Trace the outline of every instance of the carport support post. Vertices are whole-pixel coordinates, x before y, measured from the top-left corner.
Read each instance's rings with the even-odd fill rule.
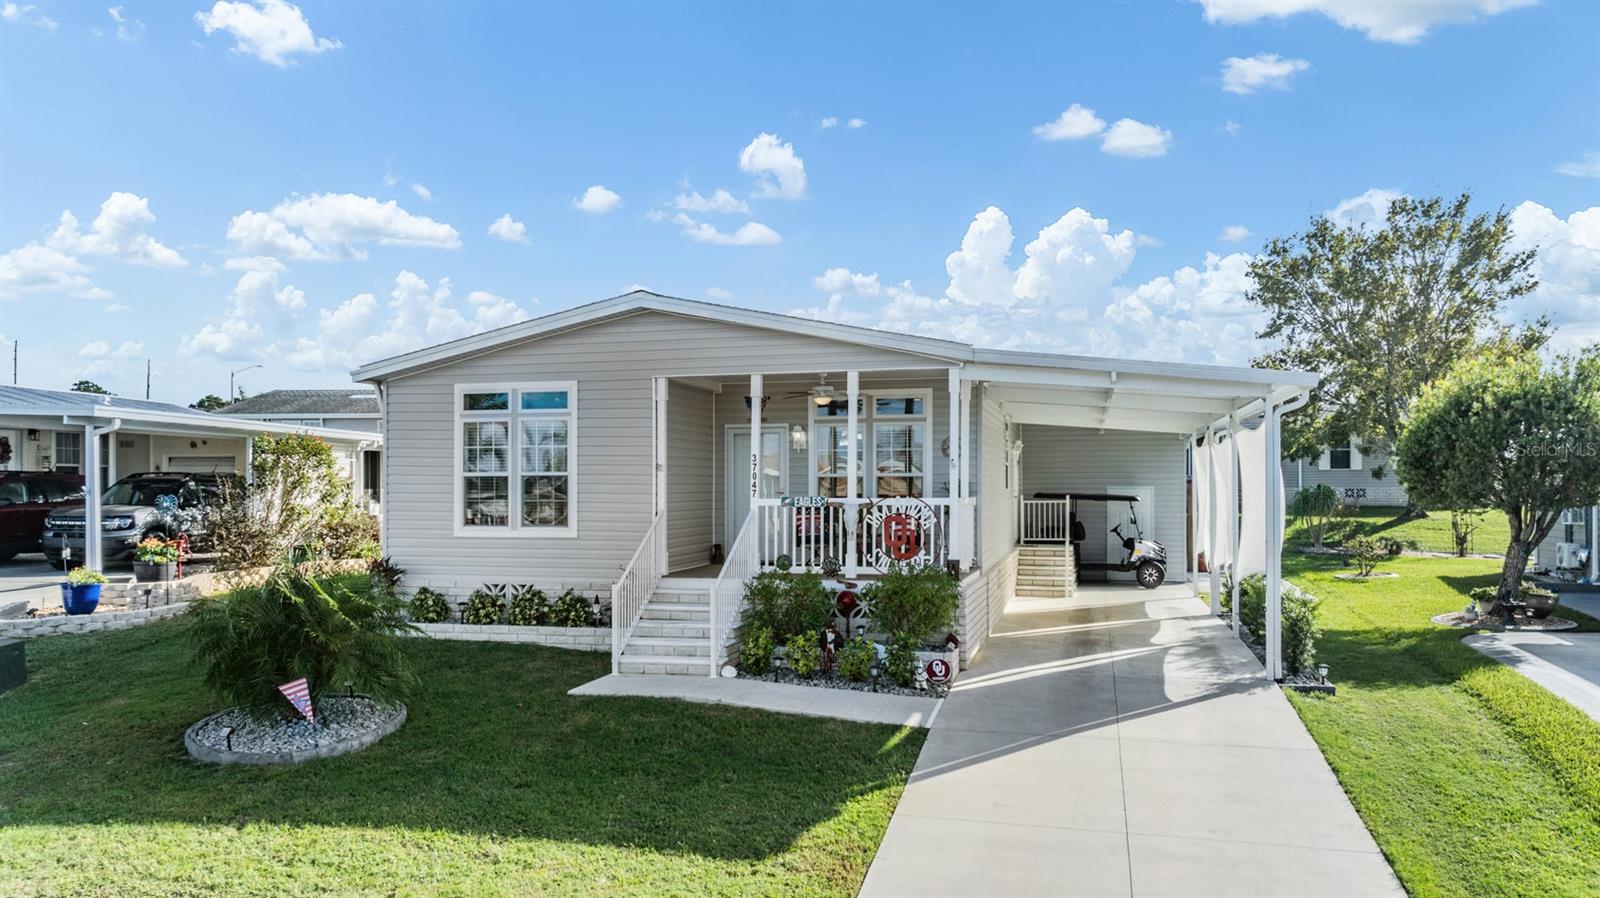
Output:
[[[1207,447],[1207,474],[1209,485],[1208,495],[1209,499],[1204,522],[1206,529],[1206,550],[1209,578],[1209,593],[1210,611],[1214,616],[1220,614],[1221,609],[1220,602],[1221,580],[1216,548],[1219,541],[1217,532],[1218,508],[1221,497],[1219,493],[1216,472],[1218,457],[1216,442],[1216,430],[1214,426],[1208,426],[1205,436]]]
[[[86,424],[84,428],[84,450],[83,454],[85,486],[84,525],[84,556],[81,565],[97,572],[103,569],[102,544],[102,493],[104,488],[100,471],[100,461],[99,432],[93,424]]]
[[[1280,411],[1268,397],[1266,406],[1264,443],[1265,493],[1265,531],[1267,543],[1264,557],[1266,568],[1266,633],[1265,644],[1267,673],[1273,680],[1281,680],[1283,676],[1281,641],[1281,597],[1282,583],[1281,560],[1282,532],[1284,525],[1283,512],[1279,503],[1281,473],[1280,444]]]
[[[1240,520],[1241,470],[1237,440],[1239,428],[1237,409],[1229,417],[1230,469],[1232,482],[1235,488],[1230,491],[1228,506],[1229,535],[1231,550],[1230,557],[1234,572],[1230,604],[1231,626],[1235,633],[1239,633],[1240,619],[1240,578],[1237,567],[1240,551]]]
[[[961,452],[962,436],[960,431],[961,411],[961,371],[959,367],[948,368],[949,412],[948,427],[950,440],[949,451],[949,475],[948,494],[950,501],[950,527],[945,539],[947,558],[954,557],[959,559],[959,555],[950,551],[952,547],[962,545],[962,527],[960,503]]]
[[[860,568],[856,546],[856,540],[859,506],[856,501],[859,497],[857,482],[859,463],[857,438],[860,371],[847,371],[847,404],[846,493],[845,524],[847,537],[844,552],[846,556],[843,560],[846,577],[858,577]]]

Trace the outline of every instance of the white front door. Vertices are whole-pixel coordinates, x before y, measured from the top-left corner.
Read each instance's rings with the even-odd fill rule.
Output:
[[[750,427],[727,427],[725,459],[725,510],[723,544],[729,550],[750,509],[749,462],[751,456]],[[780,426],[762,426],[762,450],[760,462],[759,495],[763,498],[776,498],[787,494],[788,472],[787,429]]]
[[[1136,486],[1106,486],[1106,492],[1110,494],[1135,495],[1140,497],[1141,501],[1135,504],[1132,511],[1138,518],[1138,528],[1134,528],[1128,502],[1106,502],[1106,559],[1109,564],[1118,564],[1128,556],[1120,538],[1109,530],[1120,525],[1122,534],[1126,537],[1137,537],[1141,530],[1146,538],[1154,538],[1154,513],[1153,490],[1149,485]],[[1135,578],[1133,572],[1107,571],[1108,580],[1130,581]]]

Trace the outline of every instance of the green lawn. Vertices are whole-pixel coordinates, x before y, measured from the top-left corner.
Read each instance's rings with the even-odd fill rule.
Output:
[[[1425,518],[1407,518],[1402,507],[1369,506],[1354,510],[1350,513],[1330,520],[1325,530],[1324,546],[1337,546],[1355,535],[1368,535],[1395,541],[1421,550],[1439,552],[1454,552],[1454,542],[1448,512],[1428,512]],[[1509,522],[1503,512],[1489,511],[1478,517],[1479,528],[1472,535],[1469,550],[1474,553],[1503,554],[1510,541]],[[1312,544],[1303,520],[1290,518],[1285,535],[1286,544],[1303,546]]]
[[[1336,581],[1337,563],[1324,558],[1289,557],[1285,573],[1321,599],[1319,657],[1329,665],[1339,693],[1331,698],[1291,694],[1290,698],[1411,896],[1498,896],[1595,896],[1600,892],[1600,726],[1577,709],[1503,665],[1490,661],[1460,642],[1462,632],[1431,626],[1430,615],[1463,607],[1468,588],[1493,582],[1498,563],[1471,559],[1401,558],[1381,566],[1401,575],[1399,579],[1360,582]],[[1600,629],[1600,623],[1564,608],[1557,613],[1582,620],[1586,629]]]
[[[43,639],[28,645],[30,682],[0,697],[0,896],[170,896],[855,895],[923,742],[923,731],[641,699],[571,698],[564,691],[606,671],[608,657],[525,646],[410,640],[407,651],[422,679],[403,729],[362,753],[285,768],[220,768],[192,762],[181,747],[184,728],[216,708],[200,684],[181,620],[132,631]]]

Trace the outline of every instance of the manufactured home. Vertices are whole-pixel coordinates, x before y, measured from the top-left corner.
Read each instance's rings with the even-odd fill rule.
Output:
[[[1223,500],[1195,533],[1219,557],[1224,507],[1260,523],[1262,568],[1275,588],[1283,490],[1276,427],[1279,415],[1302,402],[1316,376],[1293,372],[980,349],[967,344],[636,292],[365,365],[353,377],[377,388],[383,424],[383,545],[414,586],[429,586],[459,600],[484,585],[573,589],[610,603],[616,670],[716,674],[738,615],[744,580],[766,567],[788,565],[866,579],[896,560],[944,565],[960,576],[962,660],[981,652],[990,627],[1021,581],[1070,591],[1076,562],[1117,562],[1123,545],[1111,529],[1137,515],[1140,532],[1169,550],[1168,580],[1181,581],[1203,546],[1191,545],[1187,488],[1189,454],[1211,434],[1261,434],[1253,467],[1264,500],[1242,509]],[[700,597],[678,640],[633,637],[635,626],[655,595]],[[1138,503],[1085,503],[1076,528],[1068,520],[1074,493],[1133,495]],[[679,651],[686,641],[702,641],[705,651]],[[1018,577],[1023,546],[1031,560]]]

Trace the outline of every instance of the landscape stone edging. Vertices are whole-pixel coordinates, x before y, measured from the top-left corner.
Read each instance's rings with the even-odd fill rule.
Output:
[[[263,765],[298,764],[308,760],[338,756],[365,748],[397,730],[407,719],[406,706],[397,703],[394,712],[377,726],[357,736],[309,749],[272,752],[251,752],[218,750],[202,744],[194,735],[198,729],[215,718],[234,710],[230,708],[202,718],[185,731],[184,741],[186,749],[191,756],[200,761],[218,764],[240,764]]]
[[[579,627],[522,626],[501,624],[483,625],[448,623],[413,623],[421,633],[409,634],[421,637],[446,640],[532,644],[583,651],[608,652],[612,649],[612,628]]]
[[[132,628],[179,615],[188,608],[188,602],[176,602],[171,604],[127,611],[102,611],[86,615],[61,615],[0,621],[0,638],[26,639],[54,635],[66,635],[107,630],[118,630]]]

